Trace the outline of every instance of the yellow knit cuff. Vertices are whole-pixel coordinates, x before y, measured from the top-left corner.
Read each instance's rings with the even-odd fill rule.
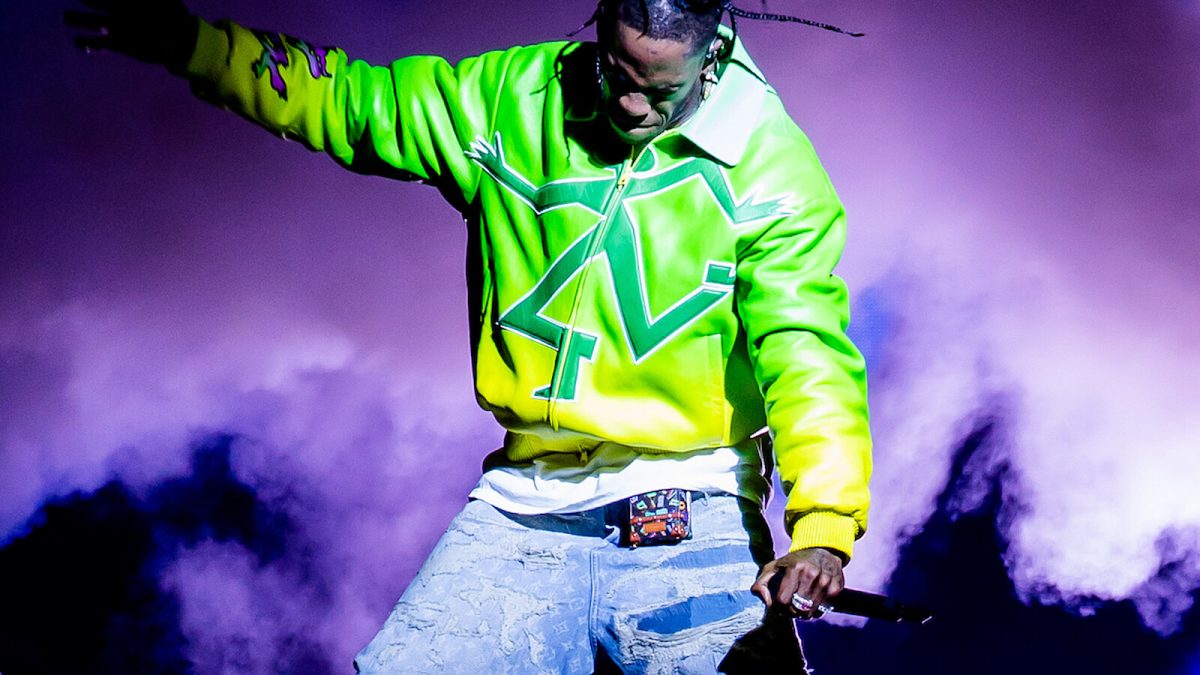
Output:
[[[852,517],[828,511],[815,511],[803,515],[794,522],[791,534],[791,545],[789,551],[795,551],[807,548],[820,547],[829,548],[843,553],[848,561],[852,555],[854,542],[858,534],[858,525]]]

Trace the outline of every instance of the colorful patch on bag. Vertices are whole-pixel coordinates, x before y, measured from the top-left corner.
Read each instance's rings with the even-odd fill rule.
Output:
[[[691,537],[690,520],[690,491],[679,489],[667,489],[643,493],[629,498],[628,543],[630,547],[646,545],[678,542]]]

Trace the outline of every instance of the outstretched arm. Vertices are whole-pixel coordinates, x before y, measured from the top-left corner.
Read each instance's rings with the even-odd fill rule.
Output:
[[[465,153],[475,138],[491,136],[499,85],[511,54],[496,52],[466,59],[454,66],[436,56],[411,56],[381,67],[348,58],[343,50],[317,45],[275,32],[251,30],[227,21],[209,23],[194,16],[177,0],[83,0],[91,10],[67,12],[66,23],[83,31],[75,43],[84,50],[109,50],[127,54],[146,62],[162,64],[188,79],[196,96],[233,111],[281,136],[302,142],[312,150],[325,152],[350,170],[436,184],[459,209],[472,200],[482,171]]]
[[[74,40],[76,46],[85,51],[111,51],[126,54],[144,62],[166,66],[174,72],[182,71],[196,44],[199,21],[180,0],[82,0],[89,9],[85,11],[71,10],[64,13],[64,21],[68,26],[81,30]]]

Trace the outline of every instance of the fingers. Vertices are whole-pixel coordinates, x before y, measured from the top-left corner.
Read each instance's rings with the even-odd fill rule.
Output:
[[[74,43],[76,47],[85,52],[89,53],[97,51],[111,50],[112,41],[109,35],[95,35],[93,36],[78,36],[74,38]]]
[[[802,562],[784,566],[783,561],[788,561],[788,557],[766,564],[750,590],[761,599],[768,609],[775,608],[793,617],[810,618],[813,611],[797,608],[794,598],[811,599],[811,579],[816,568],[809,564]],[[819,603],[812,603],[813,608]]]
[[[800,571],[806,565],[792,561],[790,556],[766,564],[750,590],[761,599],[769,610],[773,608],[794,617],[808,615],[795,606],[793,598],[798,594]],[[806,597],[803,593],[799,593],[800,597]]]
[[[823,612],[820,607],[828,604],[830,599],[842,590],[843,580],[839,569],[831,565],[824,565],[819,557],[817,560],[807,559],[800,561],[786,571],[777,596],[780,602],[786,602],[792,607],[796,616],[803,619],[818,618]]]
[[[771,584],[772,579],[780,572],[774,561],[764,566],[757,579],[751,587],[751,591],[763,601],[767,608],[770,608],[773,604]]]
[[[831,600],[837,596],[844,588],[844,576],[840,571],[833,576],[831,582],[828,587],[827,592],[826,599]]]
[[[808,619],[819,619],[833,603],[833,599],[846,587],[840,570],[835,572],[817,568],[821,570],[813,573],[806,591],[798,590],[799,595],[811,600],[811,609],[808,614]],[[807,575],[802,575],[803,580]]]
[[[75,36],[73,40],[76,47],[85,52],[90,53],[96,51],[107,50],[111,48],[111,39],[108,29],[108,16],[80,11],[66,11],[62,14],[65,26],[92,32],[91,33]]]
[[[817,565],[810,563],[798,567],[797,594],[811,601],[811,607],[815,609],[828,603],[829,598],[835,594],[833,590],[836,583],[833,575],[827,570],[823,569]],[[814,612],[810,610],[801,614],[807,614],[809,618],[813,618]]]
[[[817,585],[820,574],[819,569],[807,561],[802,561],[788,568],[785,572],[777,596],[779,601],[792,609],[793,615],[805,619],[812,618],[812,609],[821,603],[822,599],[817,596]],[[798,607],[796,600],[801,601]]]
[[[822,608],[845,587],[841,559],[835,554],[823,549],[805,549],[791,553],[765,565],[751,589],[767,606],[790,616],[805,619],[819,618],[824,612]]]

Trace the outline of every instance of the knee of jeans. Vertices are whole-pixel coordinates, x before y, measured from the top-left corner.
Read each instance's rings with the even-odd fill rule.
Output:
[[[650,673],[679,671],[681,665],[689,661],[698,662],[698,670],[710,672],[738,638],[757,626],[762,615],[762,606],[748,593],[721,592],[692,597],[633,613],[615,613],[610,630],[616,648],[609,652],[622,666]]]

